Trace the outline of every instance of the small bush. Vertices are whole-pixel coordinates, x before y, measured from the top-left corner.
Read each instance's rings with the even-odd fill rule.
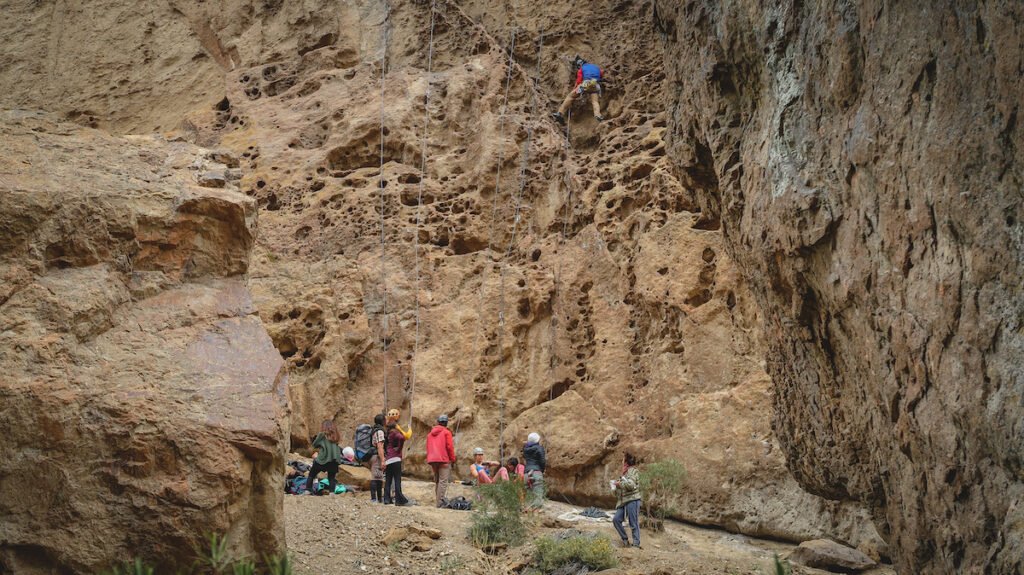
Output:
[[[518,545],[524,539],[526,531],[521,515],[521,503],[524,493],[523,483],[512,481],[478,486],[480,499],[472,514],[469,536],[474,545],[481,547],[497,544]]]
[[[141,558],[136,558],[133,562],[128,563],[115,567],[104,574],[106,575],[154,575],[154,568],[144,563]]]
[[[680,492],[685,482],[686,471],[683,465],[676,460],[666,460],[644,465],[640,472],[640,485],[644,500],[644,509],[652,516],[663,519],[677,512]]]
[[[793,571],[791,566],[789,562],[784,560],[780,560],[779,556],[776,553],[774,556],[774,575],[792,575]]]
[[[599,571],[616,566],[617,562],[614,551],[608,539],[601,537],[575,536],[563,539],[558,539],[551,537],[544,537],[537,541],[534,557],[534,564],[541,572],[548,573],[567,565],[575,564],[595,571]]]

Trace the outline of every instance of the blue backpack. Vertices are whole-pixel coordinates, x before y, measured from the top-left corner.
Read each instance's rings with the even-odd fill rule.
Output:
[[[600,68],[596,65],[590,63],[586,63],[581,66],[582,74],[582,78],[584,81],[593,79],[594,80],[600,80],[601,76]]]

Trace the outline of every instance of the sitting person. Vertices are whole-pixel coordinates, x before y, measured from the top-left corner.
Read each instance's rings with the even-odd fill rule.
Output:
[[[492,477],[491,468],[500,466],[500,462],[494,461],[484,461],[484,450],[480,447],[474,448],[474,460],[470,467],[470,473],[473,478],[475,484],[490,484],[495,481]]]
[[[506,459],[506,464],[498,469],[495,480],[500,481],[523,481],[523,477],[525,473],[525,466],[519,463],[518,459],[513,457]]]

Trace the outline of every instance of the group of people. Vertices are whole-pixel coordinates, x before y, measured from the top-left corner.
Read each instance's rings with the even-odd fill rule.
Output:
[[[375,415],[371,436],[371,455],[369,463],[371,473],[370,492],[372,502],[405,506],[414,504],[402,493],[402,460],[405,443],[412,437],[412,429],[403,429],[398,422],[401,415],[399,409],[391,409],[386,414]],[[522,449],[522,461],[517,457],[509,457],[504,462],[485,459],[485,449],[476,446],[468,471],[474,485],[484,485],[502,481],[523,481],[529,497],[527,511],[540,509],[545,499],[544,475],[547,465],[546,453],[538,433],[532,431]],[[613,524],[624,546],[631,545],[623,524],[628,519],[634,547],[640,547],[639,516],[641,501],[638,461],[631,453],[625,453],[620,478],[611,482],[610,488],[616,493],[617,504]],[[426,438],[426,461],[431,466],[435,492],[435,504],[439,507],[447,507],[447,490],[453,466],[457,460],[452,432],[448,428],[449,416],[441,414]],[[313,439],[314,459],[308,476],[307,491],[312,493],[312,485],[319,473],[327,472],[330,494],[335,491],[337,473],[344,460],[354,461],[355,455],[351,447],[339,448],[340,435],[332,420],[323,421],[320,433]]]
[[[496,481],[522,481],[531,495],[528,509],[532,510],[541,508],[545,496],[544,487],[544,473],[546,469],[546,455],[538,433],[530,433],[522,451],[523,463],[516,457],[510,457],[505,462],[485,460],[485,450],[478,446],[473,450],[474,458],[469,467],[469,474],[475,485],[490,484]],[[439,507],[445,507],[447,503],[446,495],[452,467],[456,462],[453,436],[448,427],[449,417],[443,413],[437,419],[426,440],[426,461],[431,466],[435,490],[435,504]]]

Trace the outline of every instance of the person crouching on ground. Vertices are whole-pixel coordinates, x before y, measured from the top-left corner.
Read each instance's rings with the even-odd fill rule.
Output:
[[[403,431],[399,430],[396,423],[390,423],[387,428],[385,450],[385,468],[384,503],[388,504],[393,503],[399,506],[405,506],[410,504],[409,500],[403,495],[401,486],[402,472],[402,457],[406,437]]]
[[[528,511],[534,511],[540,509],[543,505],[545,496],[544,473],[546,469],[546,453],[540,442],[540,436],[536,433],[529,433],[527,442],[523,448],[524,468],[526,485],[529,495]]]
[[[613,520],[613,524],[620,537],[623,547],[629,547],[629,540],[623,526],[623,520],[627,517],[631,528],[633,540],[633,547],[640,548],[639,512],[641,505],[640,480],[636,457],[629,453],[624,453],[622,474],[619,479],[612,482],[612,488],[615,492],[617,497],[616,511]]]
[[[371,442],[374,452],[370,460],[371,479],[370,484],[371,498],[371,502],[378,503],[384,503],[383,494],[384,476],[383,463],[386,459],[384,449],[386,440],[385,417],[383,413],[377,413],[374,418],[374,424],[371,433]]]
[[[451,466],[456,460],[452,433],[447,427],[449,419],[445,413],[437,417],[437,423],[431,430],[426,440],[426,461],[432,467],[436,503],[437,507],[445,507],[447,487],[451,474]]]
[[[323,471],[327,472],[329,487],[328,493],[334,494],[336,483],[336,477],[342,456],[341,449],[338,444],[340,435],[332,420],[324,420],[322,424],[320,433],[313,439],[312,446],[318,450],[314,453],[314,460],[307,479],[306,490],[307,494],[313,494],[313,486],[319,473]]]
[[[474,461],[470,466],[470,473],[473,478],[475,483],[479,485],[495,483],[490,473],[491,468],[500,466],[500,462],[494,461],[484,461],[484,450],[480,447],[474,448]]]
[[[512,457],[507,459],[506,464],[498,469],[495,479],[497,481],[522,481],[524,473],[524,465],[520,464],[518,458]]]

